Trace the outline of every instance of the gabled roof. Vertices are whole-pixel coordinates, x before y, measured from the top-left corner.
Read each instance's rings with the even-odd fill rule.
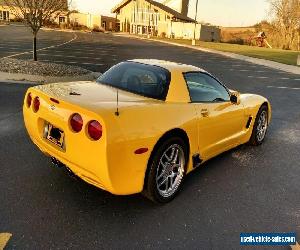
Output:
[[[5,0],[0,0],[0,5],[6,5],[4,1]]]
[[[8,2],[10,5],[10,6],[15,5],[13,1],[12,3],[10,0],[3,1],[5,0],[0,0],[0,6],[6,6]],[[63,10],[67,10],[68,8],[68,0],[61,0],[64,5],[65,6],[61,9]],[[19,2],[22,4],[22,1]]]
[[[157,2],[153,0],[144,0],[147,2],[158,8],[159,8],[164,11],[172,15],[177,19],[178,19],[189,22],[195,22],[195,20],[184,15],[165,5],[161,3]],[[133,0],[124,0],[121,2],[112,9],[112,13],[114,13],[126,5]]]

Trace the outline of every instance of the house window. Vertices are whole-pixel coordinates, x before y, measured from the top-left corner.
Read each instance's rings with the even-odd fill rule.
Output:
[[[157,9],[154,9],[155,16],[156,18],[156,23],[158,19],[160,22],[160,14]]]
[[[9,21],[9,11],[0,11],[0,20]]]
[[[61,16],[60,18],[59,16],[59,23],[65,23],[65,17]]]
[[[102,28],[106,30],[106,21],[102,21]]]
[[[112,30],[113,26],[112,22],[109,22],[109,29]]]

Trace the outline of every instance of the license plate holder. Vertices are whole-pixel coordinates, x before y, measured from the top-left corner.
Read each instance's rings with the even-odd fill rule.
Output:
[[[59,147],[63,149],[64,145],[64,141],[65,137],[64,131],[63,131],[60,129],[49,123],[46,125],[47,127],[46,139],[54,144]]]

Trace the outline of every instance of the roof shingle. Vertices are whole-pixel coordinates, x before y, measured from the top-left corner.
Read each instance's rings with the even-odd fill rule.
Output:
[[[184,15],[165,5],[161,3],[157,2],[153,0],[146,0],[144,1],[148,2],[154,6],[155,6],[158,8],[159,8],[172,15],[177,19],[178,19],[189,22],[195,22],[195,20]],[[121,2],[112,9],[113,14],[114,13],[118,10],[126,5],[133,0],[124,0]]]

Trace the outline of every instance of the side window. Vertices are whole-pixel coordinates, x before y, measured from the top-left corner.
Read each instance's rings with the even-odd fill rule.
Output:
[[[185,73],[184,76],[190,93],[191,101],[194,102],[225,102],[230,100],[230,97],[225,87],[212,77],[207,74],[199,72],[191,72],[189,73]]]

